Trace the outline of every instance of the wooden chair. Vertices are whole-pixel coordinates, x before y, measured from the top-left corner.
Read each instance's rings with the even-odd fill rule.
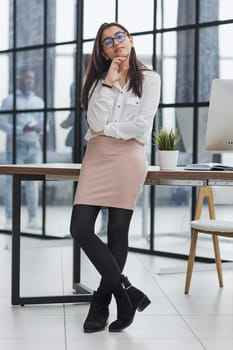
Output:
[[[200,187],[198,195],[195,213],[194,220],[190,223],[192,231],[191,234],[191,239],[189,255],[187,269],[185,287],[185,294],[189,294],[190,285],[195,257],[196,246],[199,232],[200,233],[212,235],[213,244],[214,248],[215,261],[218,275],[219,285],[221,287],[223,287],[223,281],[221,260],[219,247],[218,236],[229,237],[233,237],[233,221],[229,221],[217,220],[215,217],[215,213],[213,195],[212,188],[208,186],[204,187]],[[209,219],[201,219],[201,213],[203,205],[203,202],[206,197],[208,203]]]

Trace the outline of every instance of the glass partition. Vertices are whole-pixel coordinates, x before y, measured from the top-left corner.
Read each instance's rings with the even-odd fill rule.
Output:
[[[48,42],[57,42],[55,43],[63,42],[67,42],[75,40],[76,32],[76,27],[75,29],[76,21],[76,0],[65,0],[67,1],[59,0],[47,1],[47,38]]]
[[[19,47],[35,45],[42,44],[44,37],[44,0],[16,0],[16,6],[14,10],[16,11],[16,46]]]
[[[101,4],[95,0],[85,0],[84,3],[84,14],[83,18],[84,26],[84,30],[83,35],[84,39],[93,38],[94,38],[96,34],[98,29],[102,23],[115,21],[115,0],[101,0]]]
[[[220,78],[231,79],[233,78],[233,72],[232,68],[233,60],[233,49],[231,45],[229,45],[229,43],[231,35],[233,28],[233,24],[225,24],[227,25],[222,25],[218,27],[219,35],[219,74]]]
[[[231,1],[225,0],[215,0],[199,2],[192,0],[149,0],[142,2],[115,0],[83,0],[81,4],[76,0],[38,0],[1,0],[0,27],[0,74],[1,78],[0,93],[1,108],[0,113],[1,123],[5,124],[9,114],[13,116],[14,126],[9,128],[16,142],[20,129],[17,127],[22,116],[28,118],[30,114],[41,116],[42,124],[39,140],[41,161],[55,163],[69,163],[78,158],[73,152],[82,146],[82,155],[85,150],[84,134],[86,129],[84,112],[79,117],[74,112],[79,109],[80,100],[76,93],[75,84],[84,80],[84,63],[77,62],[77,53],[90,54],[97,29],[104,22],[118,21],[127,27],[133,35],[136,51],[140,60],[150,68],[154,68],[160,73],[162,85],[160,105],[154,126],[158,128],[162,126],[177,128],[181,136],[179,148],[180,154],[178,163],[182,167],[196,159],[200,161],[216,161],[220,160],[231,162],[231,156],[225,153],[219,154],[206,152],[204,148],[209,96],[211,81],[215,78],[232,78],[232,66],[233,52],[230,44],[233,22]],[[189,242],[189,230],[188,223],[191,217],[191,187],[159,186],[152,189],[145,185],[137,205],[130,229],[130,246],[150,250],[152,234],[154,239],[153,251],[184,253]],[[69,222],[74,190],[74,183],[70,182],[51,181],[37,184],[39,197],[38,214],[39,230],[26,230],[28,216],[25,185],[23,186],[22,209],[22,224],[25,232],[43,236],[62,237],[69,237]],[[34,71],[34,92],[41,104],[28,107],[17,101],[20,80],[25,67]],[[7,162],[7,135],[5,130],[0,127],[0,163]],[[4,193],[5,187],[5,178],[0,176],[0,204],[1,215],[0,228],[4,229],[5,219]],[[149,142],[146,149],[149,162],[157,164],[157,151]],[[102,225],[106,220],[106,213],[98,218],[96,232],[102,232]],[[13,147],[10,162],[18,162],[19,150]],[[2,101],[11,94],[12,96],[7,108],[9,112],[2,107]],[[77,28],[83,22],[83,37],[81,41],[78,35]],[[166,219],[168,213],[174,220],[172,227]],[[71,122],[75,117],[78,121],[76,130]],[[156,225],[152,227],[151,213]],[[83,6],[83,13],[77,12]]]
[[[1,2],[0,21],[0,34],[1,32],[0,39],[0,51],[3,50],[7,50],[9,47],[9,32],[12,31],[12,24],[10,27],[9,21],[10,17],[10,13],[9,0],[2,0]]]
[[[75,63],[75,45],[62,45],[54,47],[47,49],[47,104],[49,108],[66,108],[70,107],[71,103],[71,91],[75,78],[74,61]]]
[[[153,30],[154,16],[154,0],[146,0],[146,6],[143,6],[143,17],[142,14],[142,3],[139,1],[130,0],[126,1],[122,0],[119,0],[118,5],[118,22],[123,24],[131,33],[134,32],[149,31]]]

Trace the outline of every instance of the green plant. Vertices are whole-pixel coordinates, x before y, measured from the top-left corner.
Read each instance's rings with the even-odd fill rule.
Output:
[[[180,137],[177,131],[177,130],[161,128],[159,131],[160,132],[153,132],[152,136],[154,141],[158,147],[159,150],[176,150],[176,147],[179,141],[180,141]]]

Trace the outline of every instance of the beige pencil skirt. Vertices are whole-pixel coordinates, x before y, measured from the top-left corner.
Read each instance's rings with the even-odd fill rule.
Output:
[[[79,204],[94,205],[104,207],[112,207],[128,209],[134,209],[139,195],[143,186],[147,172],[147,160],[145,154],[145,150],[143,145],[134,139],[127,140],[117,139],[112,137],[102,136],[98,136],[89,140],[82,165],[74,200],[74,204]]]

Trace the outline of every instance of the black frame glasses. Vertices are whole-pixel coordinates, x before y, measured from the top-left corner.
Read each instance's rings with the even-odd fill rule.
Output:
[[[104,39],[102,43],[103,47],[108,48],[112,48],[114,45],[114,40],[116,40],[118,42],[122,42],[126,39],[127,33],[125,32],[120,32],[122,31],[118,32],[112,37],[108,37]]]

